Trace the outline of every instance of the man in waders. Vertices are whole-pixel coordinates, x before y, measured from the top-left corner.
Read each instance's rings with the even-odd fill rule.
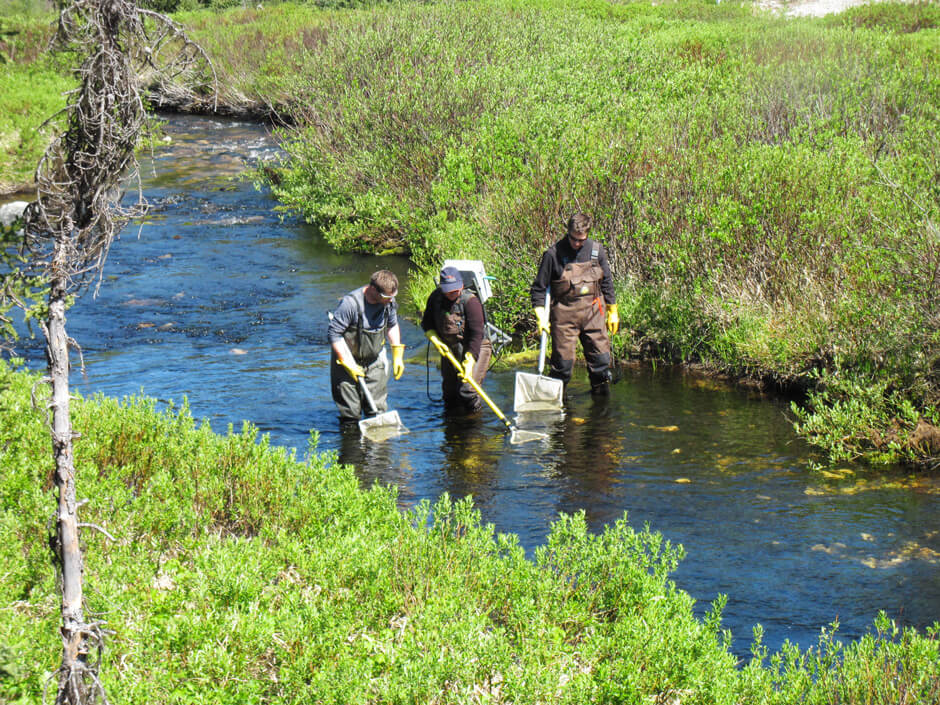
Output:
[[[465,287],[459,270],[454,267],[445,267],[440,273],[440,284],[429,296],[421,324],[422,328],[429,339],[436,336],[447,345],[457,360],[462,363],[464,374],[481,384],[487,372],[492,352],[492,345],[485,333],[485,320],[482,302],[474,292]],[[469,413],[480,411],[483,402],[469,383],[463,382],[451,363],[445,360],[441,362],[442,392],[445,408],[448,412]]]
[[[537,275],[530,289],[531,301],[540,331],[549,334],[552,340],[551,377],[562,380],[566,387],[571,378],[575,355],[576,340],[580,339],[587,365],[592,393],[596,395],[609,395],[611,354],[609,335],[616,333],[619,327],[619,318],[606,249],[599,243],[587,237],[593,221],[590,216],[579,213],[569,218],[566,236],[548,249],[543,255]],[[550,290],[550,311],[545,308],[545,290]]]
[[[370,413],[363,400],[359,386],[359,377],[363,378],[375,404],[377,414],[387,411],[387,387],[389,375],[389,365],[384,346],[386,338],[392,350],[392,371],[396,380],[400,378],[404,370],[403,356],[405,347],[402,343],[395,300],[398,288],[398,280],[394,273],[382,269],[373,274],[369,284],[346,294],[332,316],[328,331],[328,338],[331,345],[331,358],[330,373],[332,396],[338,408],[341,422],[358,421],[364,411]]]

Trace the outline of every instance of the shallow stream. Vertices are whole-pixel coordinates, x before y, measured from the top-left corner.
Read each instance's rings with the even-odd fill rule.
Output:
[[[940,617],[940,482],[894,474],[871,477],[845,470],[821,474],[808,470],[809,449],[793,435],[786,405],[666,369],[627,369],[606,404],[591,401],[583,370],[577,370],[565,419],[545,425],[547,440],[512,446],[496,416],[443,420],[437,369],[426,372],[424,336],[413,323],[402,322],[408,361],[404,378],[391,384],[390,401],[411,433],[377,445],[339,429],[328,383],[327,313],[344,293],[365,283],[373,270],[386,267],[407,279],[407,260],[336,254],[306,225],[279,215],[269,195],[234,177],[257,160],[275,156],[275,144],[261,125],[174,115],[166,128],[172,140],[142,166],[153,215],[142,228],[129,227],[112,249],[97,300],[87,293],[68,314],[69,332],[82,346],[87,372],[74,372],[73,383],[82,394],[98,392],[117,397],[140,393],[179,403],[185,396],[196,418],[208,418],[217,432],[248,419],[279,444],[305,451],[311,429],[319,430],[319,447],[354,465],[362,481],[397,485],[402,507],[447,492],[456,497],[472,494],[484,519],[502,532],[515,532],[529,552],[542,542],[556,514],[582,509],[596,530],[624,515],[637,530],[645,524],[688,550],[674,580],[697,600],[700,615],[720,592],[729,596],[723,624],[733,632],[735,652],[745,658],[755,622],[763,624],[766,644],[776,650],[786,638],[805,647],[815,644],[820,629],[838,618],[842,637],[855,638],[869,630],[879,608],[902,623],[925,627]],[[513,372],[490,372],[484,387],[505,412],[512,410]],[[39,344],[24,347],[31,368],[44,365]]]

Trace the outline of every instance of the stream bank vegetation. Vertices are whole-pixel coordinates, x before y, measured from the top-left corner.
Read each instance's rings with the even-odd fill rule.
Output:
[[[935,469],[940,461],[940,99],[940,7],[934,3],[876,4],[822,19],[787,19],[733,3],[633,3],[485,0],[478,2],[402,5],[340,16],[323,15],[286,60],[278,79],[291,104],[293,127],[284,136],[290,159],[272,181],[277,198],[318,226],[336,248],[373,252],[406,250],[423,276],[415,277],[413,299],[421,302],[442,257],[480,258],[497,281],[490,309],[497,325],[526,336],[534,331],[526,293],[541,251],[560,236],[565,218],[575,209],[593,214],[596,233],[609,248],[625,332],[615,341],[625,354],[701,364],[783,389],[807,388],[806,401],[793,406],[797,430],[839,462],[862,457],[872,463],[908,462]]]
[[[5,234],[0,286],[0,322],[9,323],[5,314],[12,300],[35,314],[46,341],[47,375],[40,380],[51,389],[42,401],[52,446],[53,476],[57,505],[48,538],[60,595],[61,662],[48,680],[56,680],[56,705],[84,705],[107,699],[98,672],[104,647],[103,622],[85,612],[83,556],[79,529],[94,528],[111,537],[100,525],[80,521],[73,448],[74,434],[70,409],[70,350],[79,346],[67,333],[65,312],[69,304],[100,272],[113,240],[128,221],[147,212],[139,187],[137,202],[122,204],[122,182],[137,175],[135,150],[145,132],[148,119],[140,88],[140,64],[157,74],[185,80],[190,65],[205,57],[168,18],[123,0],[72,0],[63,4],[50,50],[63,57],[79,87],[69,92],[66,107],[50,120],[54,134],[36,168],[37,196],[23,211],[22,258],[11,260]],[[47,297],[40,314],[21,300],[31,295],[36,281],[48,284]],[[39,407],[34,386],[32,401]]]
[[[48,121],[54,134],[36,168],[36,197],[22,211],[22,240],[15,260],[11,254],[6,231],[0,277],[0,321],[3,333],[11,333],[6,311],[15,302],[36,318],[46,341],[47,375],[39,381],[49,385],[48,397],[39,395],[34,385],[31,397],[35,408],[43,407],[52,447],[52,476],[57,502],[48,536],[60,599],[61,662],[47,680],[56,682],[56,705],[85,705],[107,699],[98,671],[104,648],[104,622],[86,612],[84,564],[80,528],[95,529],[112,538],[100,525],[80,520],[73,441],[81,435],[73,431],[70,386],[70,350],[81,348],[66,332],[66,307],[100,274],[111,244],[128,221],[147,212],[138,179],[138,199],[123,203],[123,184],[138,176],[135,152],[149,121],[141,92],[142,65],[155,77],[185,82],[195,66],[206,59],[200,48],[187,40],[181,29],[164,15],[140,8],[133,0],[72,0],[62,3],[50,49],[79,85],[67,93],[66,106]],[[36,282],[47,284],[46,300],[39,310],[23,301],[36,295]]]
[[[729,650],[730,636],[720,621],[725,598],[719,597],[702,620],[693,615],[693,600],[669,579],[684,551],[648,529],[633,530],[624,518],[596,535],[588,531],[583,514],[558,517],[544,545],[529,560],[515,538],[483,524],[470,499],[455,502],[446,496],[401,512],[392,487],[360,488],[351,469],[330,453],[316,453],[315,434],[307,458],[273,447],[250,426],[220,434],[193,420],[186,406],[159,411],[153,398],[117,400],[100,397],[74,400],[75,464],[85,499],[82,520],[104,530],[84,532],[87,610],[112,633],[100,676],[111,703],[262,703],[674,703],[712,705],[739,703],[940,703],[940,624],[926,630],[900,629],[883,614],[860,641],[841,642],[828,627],[815,645],[788,645],[770,655],[755,628],[751,657],[740,663]],[[0,702],[38,703],[49,674],[55,672],[58,610],[48,546],[48,523],[55,504],[50,496],[45,415],[30,399],[38,377],[0,362],[0,654]]]
[[[480,0],[337,10],[290,4],[177,14],[219,67],[223,98],[240,111],[278,116],[294,126],[283,134],[289,157],[281,169],[265,172],[279,200],[317,226],[336,248],[368,252],[408,252],[417,267],[410,295],[422,302],[443,257],[479,258],[496,280],[489,309],[494,323],[526,340],[534,333],[526,292],[538,259],[573,209],[590,212],[611,255],[624,329],[615,341],[621,355],[693,363],[778,388],[807,392],[793,410],[797,432],[826,450],[832,463],[855,459],[936,468],[940,462],[940,83],[940,9],[935,2],[877,3],[823,18],[785,18],[739,3],[610,3],[599,0]],[[199,109],[199,95],[174,96],[170,103]]]

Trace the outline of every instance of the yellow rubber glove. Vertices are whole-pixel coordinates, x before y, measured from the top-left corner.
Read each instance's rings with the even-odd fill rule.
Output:
[[[365,370],[357,363],[351,359],[347,361],[340,358],[337,358],[338,363],[350,374],[354,381],[358,381],[358,378],[365,376]]]
[[[437,334],[436,330],[431,329],[425,332],[426,337],[435,347],[441,355],[443,358],[444,356],[442,350],[446,349],[445,344],[440,339]]]
[[[608,304],[606,315],[606,324],[607,330],[610,335],[616,334],[619,329],[619,316],[617,304]]]
[[[405,348],[405,344],[398,344],[394,345],[391,345],[392,355],[392,361],[393,375],[395,380],[399,380],[404,371],[404,364],[403,357]]]
[[[463,374],[465,378],[472,378],[475,364],[475,359],[471,352],[468,351],[464,356],[463,365]]]
[[[537,321],[539,333],[551,334],[550,333],[549,312],[547,307],[543,306],[537,306],[533,308]]]

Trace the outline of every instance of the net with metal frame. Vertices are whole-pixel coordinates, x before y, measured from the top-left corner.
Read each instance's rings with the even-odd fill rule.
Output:
[[[563,402],[564,386],[563,381],[538,374],[517,372],[515,379],[513,408],[515,412],[557,411],[563,409]]]
[[[397,411],[388,411],[372,417],[365,418],[359,421],[359,428],[363,437],[372,442],[380,442],[409,432],[402,422]]]

